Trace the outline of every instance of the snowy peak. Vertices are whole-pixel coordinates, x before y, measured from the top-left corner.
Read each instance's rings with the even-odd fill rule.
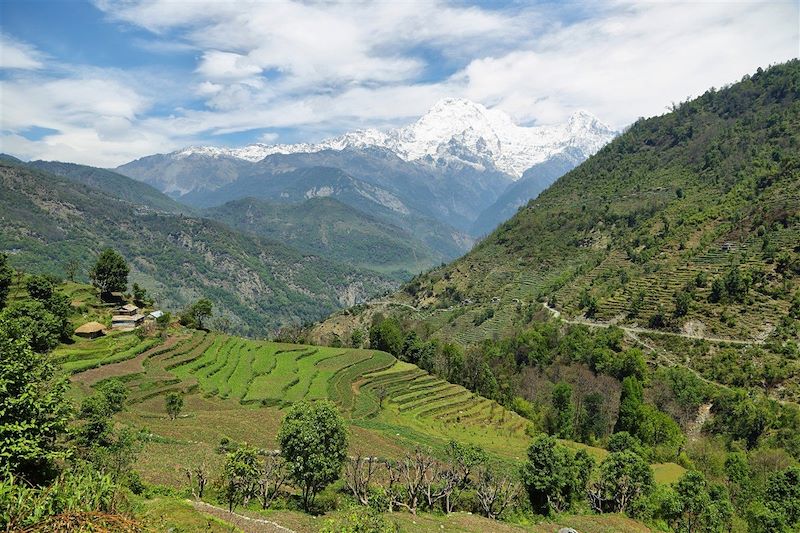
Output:
[[[525,127],[519,126],[505,113],[462,98],[445,98],[436,103],[427,113],[408,126],[386,132],[372,129],[354,131],[314,144],[303,143],[270,145],[254,144],[240,148],[192,147],[169,154],[176,159],[197,155],[217,158],[230,157],[255,162],[273,154],[311,153],[327,150],[362,149],[370,147],[380,147],[390,150],[405,161],[416,161],[436,166],[448,166],[455,163],[483,170],[491,167],[518,179],[529,167],[547,160],[569,149],[578,151],[588,158],[618,134],[587,111],[576,111],[565,124]]]

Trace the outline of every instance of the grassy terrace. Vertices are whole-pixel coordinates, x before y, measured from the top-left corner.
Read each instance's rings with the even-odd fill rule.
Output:
[[[245,441],[272,448],[284,407],[295,401],[329,398],[338,404],[350,423],[352,451],[398,457],[406,450],[422,445],[439,454],[450,439],[480,444],[497,460],[509,464],[523,459],[530,440],[525,419],[490,400],[431,375],[413,365],[398,361],[386,353],[370,350],[293,345],[243,339],[215,333],[183,331],[159,345],[152,339],[139,340],[134,334],[116,334],[92,341],[80,341],[56,351],[65,369],[72,371],[76,390],[85,392],[100,380],[115,377],[122,379],[130,389],[130,406],[121,419],[137,427],[144,427],[155,436],[137,465],[147,480],[181,486],[183,479],[182,469],[204,462],[217,466],[221,457],[214,451],[222,436]],[[164,394],[177,390],[187,395],[183,418],[170,422],[164,411]],[[654,465],[657,479],[665,483],[677,479],[683,469],[675,465]],[[607,453],[603,449],[586,447],[598,460]],[[565,441],[574,448],[585,446]]]

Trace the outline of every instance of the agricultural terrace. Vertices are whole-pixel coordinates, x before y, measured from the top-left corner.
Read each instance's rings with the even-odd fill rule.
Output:
[[[216,333],[184,332],[155,347],[133,335],[113,337],[73,345],[58,352],[68,370],[80,364],[89,370],[73,375],[73,381],[85,390],[102,379],[115,377],[123,380],[130,389],[129,410],[121,416],[128,422],[153,432],[152,453],[144,453],[139,467],[162,481],[180,483],[179,471],[190,461],[201,460],[214,464],[213,450],[223,436],[268,447],[273,446],[282,408],[296,401],[329,398],[337,403],[350,423],[354,452],[399,455],[411,447],[426,446],[438,454],[450,439],[477,444],[485,448],[499,461],[522,461],[530,440],[525,419],[490,400],[434,376],[417,367],[380,351],[295,345],[245,339]],[[184,418],[170,422],[164,412],[164,394],[178,391],[188,396]],[[672,482],[681,473],[680,469],[655,465],[659,479]],[[603,449],[586,447],[598,460],[607,453]],[[98,364],[97,356],[106,350],[108,364]],[[175,466],[164,479],[164,461]],[[103,342],[105,347],[95,349],[91,342]],[[566,442],[576,448],[584,445]]]

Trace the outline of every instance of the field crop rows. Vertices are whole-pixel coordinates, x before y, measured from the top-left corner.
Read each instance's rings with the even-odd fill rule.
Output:
[[[397,412],[399,416],[415,418],[419,421],[463,428],[468,426],[491,427],[496,434],[509,436],[514,435],[523,436],[526,424],[524,419],[504,408],[495,402],[482,397],[458,385],[453,384],[431,375],[416,366],[398,362],[389,369],[371,373],[364,375],[359,385],[359,393],[353,412],[354,418],[369,418],[378,415],[380,408],[378,398],[381,393],[385,395],[384,406]]]
[[[70,345],[62,345],[53,352],[54,360],[61,364],[63,370],[68,373],[76,373],[102,365],[123,361],[134,357],[156,345],[159,341],[153,338],[140,339],[132,332],[115,332],[93,340],[81,339]]]

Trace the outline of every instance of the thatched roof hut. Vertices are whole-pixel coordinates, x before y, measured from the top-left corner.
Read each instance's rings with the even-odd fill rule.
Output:
[[[84,324],[79,327],[75,330],[75,334],[82,337],[89,338],[95,338],[100,336],[104,334],[105,326],[99,322],[93,321]]]

